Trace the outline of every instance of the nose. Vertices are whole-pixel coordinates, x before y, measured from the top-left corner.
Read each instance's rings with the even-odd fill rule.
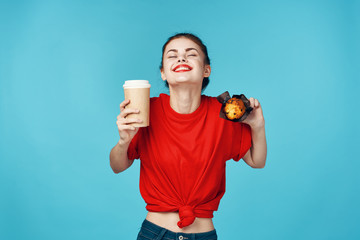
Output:
[[[186,62],[186,58],[184,56],[180,56],[178,60],[178,62]]]

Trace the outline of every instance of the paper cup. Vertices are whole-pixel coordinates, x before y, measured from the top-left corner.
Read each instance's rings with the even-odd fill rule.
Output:
[[[131,114],[127,115],[127,118],[135,118],[140,119],[144,122],[140,123],[135,123],[129,124],[136,127],[145,127],[149,126],[149,122],[150,100],[150,88],[151,86],[147,80],[127,80],[123,86],[125,99],[130,99],[130,103],[125,108],[139,109],[141,111],[137,114]]]

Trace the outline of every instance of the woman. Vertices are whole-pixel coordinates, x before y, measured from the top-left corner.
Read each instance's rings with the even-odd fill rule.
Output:
[[[202,90],[208,85],[211,71],[210,62],[206,47],[199,38],[191,34],[183,33],[170,37],[163,47],[163,54],[160,69],[162,78],[169,87],[170,95],[162,94],[158,97],[151,98],[150,105],[150,126],[145,128],[138,128],[128,125],[141,120],[125,117],[131,113],[138,113],[138,110],[126,108],[129,100],[123,101],[120,105],[121,112],[117,118],[117,123],[120,139],[110,154],[110,165],[115,173],[119,173],[130,167],[135,159],[141,159],[140,184],[140,191],[147,205],[148,214],[138,235],[138,239],[217,239],[216,231],[212,222],[213,212],[217,210],[220,200],[225,192],[225,169],[226,161],[230,159],[238,161],[242,158],[248,165],[254,168],[264,168],[267,150],[265,135],[265,125],[261,107],[258,100],[249,98],[251,105],[254,109],[243,123],[227,121],[219,117],[221,105],[215,98],[201,95]]]

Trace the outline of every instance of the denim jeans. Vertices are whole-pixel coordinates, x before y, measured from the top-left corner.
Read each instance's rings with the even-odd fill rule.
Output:
[[[173,232],[164,228],[161,227],[145,219],[143,223],[137,238],[137,240],[217,240],[217,237],[216,230],[208,231],[210,232],[198,233],[189,233]]]

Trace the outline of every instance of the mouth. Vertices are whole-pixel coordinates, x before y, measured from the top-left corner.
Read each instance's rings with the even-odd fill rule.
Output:
[[[182,72],[191,71],[192,69],[193,68],[185,64],[181,64],[177,66],[172,70],[175,72]]]

